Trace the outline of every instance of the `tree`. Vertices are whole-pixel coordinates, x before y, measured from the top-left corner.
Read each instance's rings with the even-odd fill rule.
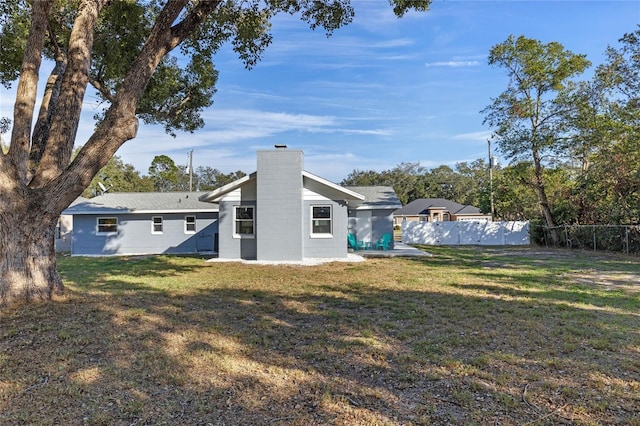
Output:
[[[484,121],[492,127],[500,150],[508,159],[532,161],[534,171],[534,177],[532,185],[536,192],[541,212],[546,224],[550,228],[554,226],[554,220],[546,191],[544,178],[545,156],[552,154],[562,139],[562,119],[567,105],[557,100],[571,78],[583,72],[591,64],[584,55],[578,55],[564,49],[562,45],[556,42],[544,44],[539,41],[520,36],[517,39],[510,35],[505,42],[496,45],[490,50],[489,64],[503,68],[508,72],[509,82],[507,89],[482,111],[486,116]]]
[[[520,162],[494,171],[494,200],[495,216],[503,220],[530,220],[539,217],[539,210],[536,208],[537,204],[537,198],[535,192],[530,183],[534,175],[532,166],[530,162]]]
[[[142,177],[132,164],[124,163],[119,156],[114,156],[109,161],[98,173],[92,180],[89,186],[85,190],[82,195],[89,198],[100,194],[105,191],[100,187],[101,183],[110,192],[142,192],[153,191],[153,186],[152,181],[148,178]]]
[[[395,192],[402,203],[405,204],[416,199],[425,197],[425,185],[423,177],[426,169],[417,162],[413,163],[409,162],[403,162],[392,169],[382,173],[387,177],[387,181],[392,182],[390,186],[393,186]]]
[[[208,191],[216,189],[234,181],[247,175],[241,171],[232,172],[228,174],[223,173],[217,169],[207,166],[200,166],[196,168],[195,174],[198,184],[198,189],[202,191]]]
[[[340,183],[340,185],[345,186],[370,186],[379,185],[383,186],[389,184],[386,180],[386,176],[382,173],[372,170],[365,171],[363,170],[355,169],[344,179]]]
[[[461,186],[459,183],[460,177],[449,165],[440,165],[440,166],[433,168],[427,173],[425,174],[426,192],[430,198],[442,198],[457,202],[461,197]]]
[[[401,203],[405,204],[416,199],[424,196],[424,185],[422,175],[425,170],[419,163],[410,163],[404,162],[390,170],[386,170],[382,172],[353,170],[341,183],[341,185],[366,186],[372,185],[387,186],[393,187]]]
[[[607,47],[607,62],[597,68],[595,80],[608,92],[606,107],[606,129],[600,149],[594,158],[599,159],[597,176],[606,177],[597,181],[608,194],[611,201],[610,209],[613,223],[640,223],[640,151],[637,144],[640,139],[640,24],[635,32],[626,34],[619,40],[623,46],[619,48]],[[609,185],[601,185],[608,180]]]
[[[54,243],[55,226],[61,212],[79,196],[122,144],[136,136],[140,119],[149,123],[161,123],[168,129],[196,130],[202,123],[199,112],[211,103],[216,75],[213,66],[213,56],[223,43],[229,42],[247,67],[254,66],[271,40],[269,30],[272,18],[279,13],[299,14],[312,28],[323,27],[329,33],[351,21],[355,13],[348,0],[248,0],[240,2],[217,0],[118,1],[100,0],[8,0],[0,3],[0,83],[6,86],[18,79],[12,131],[8,152],[0,155],[0,304],[21,300],[45,300],[64,289],[57,270]],[[72,154],[85,93],[90,84],[104,101],[105,109],[99,113],[96,129],[72,160]],[[35,114],[40,67],[43,57],[55,62],[41,103],[39,114]],[[401,16],[411,9],[426,11],[431,0],[391,0],[396,15]],[[171,53],[178,47],[185,63]]]
[[[470,205],[477,206],[484,213],[491,213],[489,168],[487,162],[483,159],[477,159],[470,163],[466,162],[456,163],[455,170],[459,177],[458,182],[461,187],[459,191],[460,198],[454,201],[464,205]],[[494,171],[497,166],[494,165]]]
[[[181,169],[177,166],[171,158],[165,155],[161,155],[154,157],[148,170],[149,176],[153,183],[153,188],[155,191],[164,192],[179,190],[180,182]]]

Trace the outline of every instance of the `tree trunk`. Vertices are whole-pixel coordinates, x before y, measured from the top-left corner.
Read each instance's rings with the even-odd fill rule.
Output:
[[[46,212],[44,205],[24,201],[0,212],[0,306],[16,303],[48,300],[55,294],[61,294],[63,290],[62,280],[57,271],[57,262],[54,244],[55,238],[55,233],[58,217]]]
[[[537,147],[534,146],[532,151],[534,162],[535,186],[538,196],[539,203],[541,211],[547,225],[553,245],[556,246],[558,242],[558,237],[546,192],[544,182],[543,173],[543,169]]]

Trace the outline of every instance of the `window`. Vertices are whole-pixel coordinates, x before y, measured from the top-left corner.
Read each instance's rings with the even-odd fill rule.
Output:
[[[185,234],[192,234],[196,232],[196,216],[185,216]]]
[[[118,221],[116,217],[98,217],[97,220],[97,234],[112,234],[118,232]]]
[[[312,219],[311,234],[316,236],[320,235],[329,236],[332,234],[332,215],[331,206],[312,206]]]
[[[154,234],[162,234],[163,232],[163,218],[160,216],[155,216],[153,217],[152,218],[152,228],[151,233]]]
[[[234,209],[234,236],[254,236],[255,232],[255,227],[254,206],[235,206]]]

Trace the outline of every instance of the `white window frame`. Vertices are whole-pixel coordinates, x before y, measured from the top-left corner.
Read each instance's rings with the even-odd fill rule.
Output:
[[[195,234],[197,231],[197,217],[194,215],[188,215],[184,217],[184,233],[187,234]],[[194,229],[190,230],[188,229],[190,224],[192,224]],[[190,221],[189,218],[193,218],[193,221]]]
[[[256,228],[256,221],[255,214],[256,210],[254,205],[238,205],[233,207],[233,238],[245,238],[250,239],[255,238]],[[239,222],[251,222],[253,233],[237,233],[237,226]],[[239,209],[251,209],[253,213],[251,219],[238,219],[237,213]]]
[[[321,204],[323,205],[310,205],[310,238],[333,238],[333,205]],[[314,223],[316,220],[321,221],[328,221],[329,223],[330,232],[314,232]],[[329,218],[320,218],[316,219],[314,216],[314,208],[329,208]]]
[[[119,223],[118,218],[116,217],[97,217],[96,220],[96,235],[114,235],[118,233]],[[100,230],[101,226],[115,226],[115,231],[102,231]],[[101,225],[101,221],[105,221],[106,220],[115,220],[115,224],[108,224],[102,223]]]
[[[151,234],[155,235],[159,235],[163,234],[164,223],[163,218],[162,216],[152,216],[151,221]],[[160,230],[156,230],[156,219],[160,220],[159,224],[160,228]]]

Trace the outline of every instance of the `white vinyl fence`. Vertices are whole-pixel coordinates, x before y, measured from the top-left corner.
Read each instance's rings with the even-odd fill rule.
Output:
[[[529,221],[490,222],[486,221],[458,221],[456,222],[404,222],[402,226],[402,242],[409,244],[441,245],[530,245],[529,226]]]

